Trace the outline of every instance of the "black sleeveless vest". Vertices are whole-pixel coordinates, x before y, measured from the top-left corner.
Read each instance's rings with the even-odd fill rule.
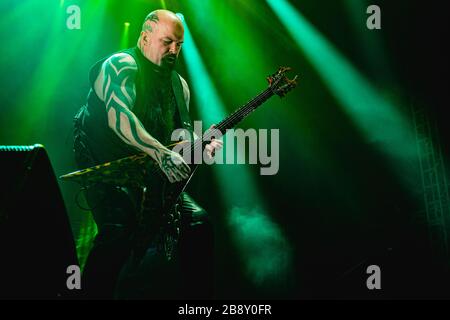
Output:
[[[184,97],[180,76],[174,71],[169,72],[154,64],[144,57],[139,48],[135,47],[120,52],[130,54],[136,62],[138,69],[135,81],[136,95],[134,107],[131,109],[149,133],[164,145],[171,144],[171,134],[174,128],[185,128],[191,133],[192,127]],[[99,73],[102,64],[107,57],[95,63],[90,71],[89,78],[91,86],[87,103],[78,114],[81,129],[84,133],[86,144],[93,161],[93,165],[111,161],[141,152],[141,151],[123,142],[113,130],[109,128],[105,103],[99,99],[94,90],[94,83]]]

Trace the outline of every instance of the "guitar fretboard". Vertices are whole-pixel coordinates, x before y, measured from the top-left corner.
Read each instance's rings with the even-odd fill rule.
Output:
[[[226,130],[233,128],[261,105],[271,97],[275,94],[270,87],[263,91],[250,101],[235,111],[223,120],[216,125],[215,128],[220,131],[222,135],[226,133]],[[213,132],[207,132],[203,135],[201,140],[197,140],[191,147],[191,152],[194,152],[196,148],[203,148],[206,144],[210,142],[212,137],[214,136]]]

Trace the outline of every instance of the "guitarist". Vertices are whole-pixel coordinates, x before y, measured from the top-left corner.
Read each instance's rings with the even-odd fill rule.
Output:
[[[144,151],[158,164],[160,169],[171,183],[187,179],[190,169],[181,156],[164,146],[171,143],[171,135],[174,129],[183,127],[190,130],[188,111],[190,93],[186,81],[174,71],[175,65],[184,39],[184,30],[181,20],[172,12],[165,10],[155,10],[146,17],[136,47],[119,52],[97,62],[91,69],[89,75],[91,86],[86,105],[81,108],[74,119],[74,149],[76,162],[80,169],[112,161]],[[133,245],[132,240],[139,200],[136,190],[101,183],[87,187],[85,195],[97,225],[98,233],[86,263],[83,275],[83,287],[87,298],[107,299],[116,298],[170,298],[170,277],[161,276],[157,267],[160,263],[148,256],[144,256],[141,270],[132,275],[125,273],[124,265],[132,252]],[[183,272],[187,277],[184,281],[187,291],[183,297],[208,298],[211,293],[212,248],[212,229],[208,214],[184,191],[180,196],[178,208],[181,212],[182,230],[180,242],[180,261]],[[209,156],[213,156],[215,151],[223,146],[221,140],[213,140],[206,147]],[[164,263],[161,269],[169,268]]]

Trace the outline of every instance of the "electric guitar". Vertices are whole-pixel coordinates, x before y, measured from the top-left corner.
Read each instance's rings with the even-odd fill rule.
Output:
[[[168,261],[172,258],[178,241],[180,230],[180,215],[177,209],[177,202],[180,194],[184,191],[199,164],[189,164],[191,171],[189,177],[185,180],[173,183],[169,182],[154,160],[144,153],[140,153],[128,157],[67,174],[59,177],[64,180],[77,182],[84,186],[91,185],[97,183],[109,183],[117,186],[130,187],[141,191],[141,199],[135,243],[142,253],[151,242],[165,254]],[[277,72],[267,77],[268,87],[254,98],[217,124],[214,128],[224,134],[229,129],[234,127],[271,97],[275,95],[283,97],[297,85],[297,75],[292,79],[288,79],[285,74],[289,71],[290,67],[280,67]],[[202,138],[190,143],[189,148],[183,150],[189,150],[192,156],[198,148],[203,149],[211,140],[212,135],[207,131]]]

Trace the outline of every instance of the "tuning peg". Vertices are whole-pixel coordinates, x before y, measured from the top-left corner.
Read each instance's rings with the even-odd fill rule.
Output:
[[[287,72],[291,70],[293,68],[289,67],[285,67],[283,66],[279,68],[278,73],[278,74],[282,74]]]
[[[291,80],[288,79],[289,82],[295,85],[297,84],[296,79],[297,81],[298,75],[294,75],[296,76]]]

